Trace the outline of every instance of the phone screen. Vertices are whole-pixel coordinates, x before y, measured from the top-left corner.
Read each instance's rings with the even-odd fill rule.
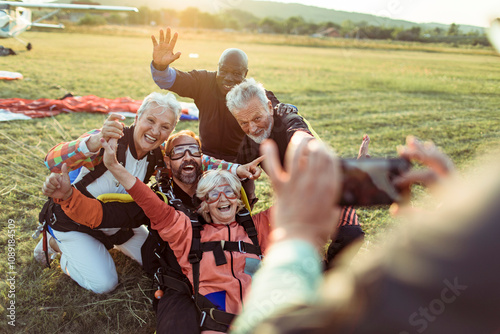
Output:
[[[401,158],[369,158],[367,159],[342,159],[341,164],[343,172],[342,189],[342,196],[339,204],[343,206],[355,205],[356,206],[365,206],[389,204],[396,202],[402,202],[406,197],[408,193],[406,189],[398,189],[393,182],[394,178],[400,175],[411,168],[411,164],[408,160]]]

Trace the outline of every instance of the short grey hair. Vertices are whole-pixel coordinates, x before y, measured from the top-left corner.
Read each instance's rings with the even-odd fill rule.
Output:
[[[137,111],[138,118],[140,118],[145,110],[149,110],[151,108],[155,107],[155,105],[163,109],[162,113],[167,110],[168,110],[174,113],[176,122],[178,121],[181,115],[182,109],[180,104],[172,93],[163,94],[158,92],[153,92],[146,97]]]
[[[209,170],[203,174],[198,183],[196,192],[196,196],[203,201],[198,209],[198,213],[202,215],[206,222],[211,222],[211,218],[208,212],[208,205],[205,200],[205,198],[209,191],[210,191],[219,185],[227,183],[238,197],[238,206],[237,213],[244,207],[243,201],[241,199],[241,190],[242,186],[240,180],[236,176],[225,170]]]
[[[266,95],[266,92],[262,84],[258,82],[252,78],[248,78],[239,84],[234,86],[226,95],[226,103],[229,110],[232,114],[239,111],[244,110],[250,100],[256,97],[261,101],[265,107],[269,101]]]

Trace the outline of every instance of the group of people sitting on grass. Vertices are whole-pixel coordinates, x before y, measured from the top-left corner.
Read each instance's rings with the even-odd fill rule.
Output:
[[[319,139],[295,106],[279,102],[275,95],[253,79],[247,78],[248,62],[246,54],[238,49],[227,49],[222,54],[216,71],[194,70],[186,73],[170,66],[181,54],[173,51],[178,37],[168,29],[160,32],[159,41],[153,36],[153,58],[151,69],[154,81],[159,87],[193,99],[199,110],[199,138],[193,131],[185,130],[173,133],[182,109],[172,93],[152,93],[144,99],[132,126],[124,126],[121,115],[111,114],[99,130],[91,130],[75,140],[58,144],[49,151],[45,163],[51,172],[43,186],[43,193],[49,197],[40,214],[44,227],[44,236],[35,249],[35,259],[50,264],[52,254],[60,253],[60,268],[82,287],[97,293],[108,293],[117,287],[118,279],[114,262],[108,251],[113,246],[139,263],[153,278],[157,287],[154,305],[157,316],[156,333],[278,332],[295,333],[367,331],[376,323],[375,316],[387,311],[399,311],[396,303],[383,307],[376,303],[390,293],[375,287],[393,279],[396,274],[385,266],[373,280],[364,280],[365,276],[345,276],[340,294],[320,286],[324,270],[332,266],[339,253],[354,253],[360,246],[364,236],[354,207],[339,207],[341,170],[338,158]],[[453,163],[433,146],[410,137],[406,148],[400,149],[400,156],[429,165],[430,169],[409,172],[404,178],[409,183],[435,180],[453,174]],[[251,210],[257,200],[254,182],[261,174],[261,163],[275,192],[275,204],[268,209],[255,214]],[[397,329],[402,317],[398,313],[390,322],[381,322],[375,332]],[[364,136],[358,159],[367,156],[369,138]],[[403,293],[411,294],[416,286],[402,286]],[[437,265],[445,260],[436,255],[430,265]],[[430,282],[421,288],[435,288]],[[71,182],[70,173],[76,173],[76,178]],[[415,301],[407,301],[408,307],[415,305]],[[420,325],[418,312],[414,322]]]

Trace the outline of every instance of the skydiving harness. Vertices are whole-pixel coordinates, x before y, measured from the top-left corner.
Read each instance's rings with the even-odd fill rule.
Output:
[[[161,264],[161,266],[154,275],[155,284],[158,288],[154,296],[159,299],[163,296],[163,289],[170,288],[182,293],[188,294],[194,301],[199,313],[200,319],[199,327],[203,330],[214,330],[226,332],[235,315],[218,309],[209,299],[199,293],[200,263],[204,252],[213,252],[215,260],[217,266],[223,265],[227,263],[224,251],[247,253],[254,254],[262,258],[262,254],[257,237],[257,232],[249,211],[245,208],[236,214],[236,222],[244,227],[247,234],[251,240],[252,244],[241,241],[217,241],[201,242],[201,232],[205,223],[204,219],[184,206],[181,200],[177,199],[174,194],[172,188],[171,183],[162,182],[158,182],[158,196],[167,202],[177,210],[184,212],[190,219],[192,227],[192,241],[188,259],[192,266],[193,270],[193,287],[185,275],[183,279],[174,278],[164,258],[155,250],[155,254]]]
[[[48,256],[48,240],[47,235],[49,227],[55,230],[64,232],[71,231],[77,231],[90,235],[103,243],[108,250],[114,247],[114,245],[120,245],[124,243],[134,236],[134,231],[130,228],[122,228],[114,234],[109,236],[99,229],[93,229],[75,222],[65,214],[60,206],[54,202],[50,197],[43,207],[39,215],[39,224],[36,231],[31,237],[38,238],[39,234],[43,233],[43,250],[50,269],[50,262]],[[72,185],[88,197],[95,198],[87,191],[87,186],[103,175],[108,170],[102,162],[80,180]],[[117,161],[125,167],[126,161],[126,152],[129,145],[135,148],[133,138],[134,126],[123,128],[124,135],[118,140],[117,153]],[[163,155],[159,147],[148,153],[147,158],[148,165],[145,177],[143,181],[148,182],[150,177],[158,166],[164,166]],[[103,155],[105,149],[100,149],[99,156]]]

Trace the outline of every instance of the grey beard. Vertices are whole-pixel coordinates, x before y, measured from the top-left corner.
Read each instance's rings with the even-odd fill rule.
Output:
[[[191,160],[189,161],[184,161],[180,166],[178,170],[174,171],[173,170],[173,175],[179,180],[183,183],[191,185],[197,182],[202,172],[201,166],[194,161],[195,160]],[[182,171],[185,166],[190,164],[194,166],[195,168],[195,173],[190,174],[185,176],[182,172]]]
[[[263,134],[258,137],[252,136],[253,135],[249,135],[247,136],[255,142],[259,144],[261,144],[265,139],[269,138],[271,133],[272,127],[271,125]]]
[[[270,123],[268,127],[264,132],[263,134],[257,137],[247,134],[247,136],[255,142],[259,144],[261,144],[264,140],[269,138],[271,134],[274,124],[273,119],[271,114],[270,119]]]

